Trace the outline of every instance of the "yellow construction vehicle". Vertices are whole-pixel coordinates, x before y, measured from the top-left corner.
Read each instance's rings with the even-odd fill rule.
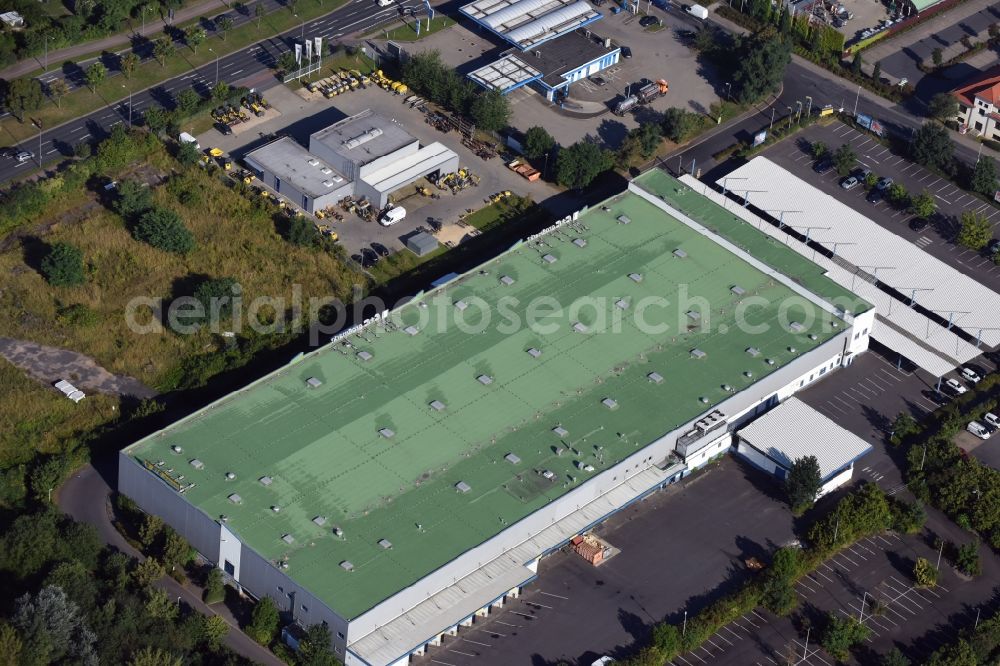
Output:
[[[226,171],[230,171],[232,168],[232,163],[227,160],[223,162],[223,169]]]
[[[209,148],[208,153],[210,156],[215,157],[221,157],[224,153],[225,152],[220,149],[216,148]]]

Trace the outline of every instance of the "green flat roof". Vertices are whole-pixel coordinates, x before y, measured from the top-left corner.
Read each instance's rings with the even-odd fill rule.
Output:
[[[652,441],[694,419],[731,395],[721,387],[743,388],[835,335],[825,312],[798,334],[777,325],[781,303],[804,303],[806,299],[632,193],[624,193],[539,239],[521,244],[458,279],[397,310],[398,328],[373,326],[321,349],[128,448],[128,454],[167,475],[184,475],[185,498],[213,518],[227,515],[227,526],[249,546],[271,561],[288,560],[286,573],[344,617],[352,619]],[[603,299],[599,305],[545,320],[552,332],[506,325],[512,313],[524,320],[530,302],[547,296],[566,306],[585,298]],[[451,321],[457,299],[471,303],[476,297],[488,304],[495,317],[484,332],[464,332],[453,324],[437,329],[438,317]],[[736,325],[734,284],[769,301],[746,312],[746,323],[770,325],[767,334],[746,334]],[[681,295],[686,288],[688,299],[703,298],[710,306],[708,331],[693,330]],[[667,297],[669,306],[648,308],[645,321],[670,327],[664,332],[640,330],[634,315],[646,296]],[[622,320],[617,329],[598,332],[598,315]],[[788,259],[774,248],[761,247],[777,259]],[[699,361],[692,357],[694,347],[708,354]],[[651,371],[664,377],[660,384],[648,380]],[[559,424],[569,432],[563,438],[552,431]],[[354,564],[351,573],[337,565],[346,560]],[[745,352],[751,345],[762,352],[757,358]],[[511,452],[521,459],[516,465],[504,459]],[[595,472],[581,471],[577,463],[593,465]],[[621,298],[630,302],[627,311],[615,305]],[[378,434],[383,427],[394,431],[390,439]],[[547,481],[540,470],[551,470],[556,478]],[[493,378],[488,386],[477,380],[481,374]],[[601,403],[606,397],[618,403],[612,409]],[[227,499],[234,492],[242,498],[238,505]],[[420,329],[414,336],[402,329],[412,325]],[[310,377],[323,382],[315,388],[306,384]],[[695,194],[684,198],[689,211]],[[196,457],[202,469],[187,464]]]

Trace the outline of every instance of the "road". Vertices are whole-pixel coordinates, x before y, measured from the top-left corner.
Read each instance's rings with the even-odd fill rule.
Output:
[[[133,557],[142,559],[142,555],[127,542],[112,524],[110,512],[110,498],[111,488],[105,478],[113,475],[117,459],[115,455],[94,463],[101,467],[101,471],[89,464],[77,471],[66,481],[57,494],[56,503],[62,511],[79,522],[91,525],[96,529],[100,538],[108,545]],[[166,591],[169,596],[183,601],[190,607],[204,615],[218,614],[231,626],[225,638],[226,645],[234,651],[255,662],[271,666],[283,666],[282,662],[269,651],[251,639],[237,627],[233,618],[222,604],[217,607],[209,607],[201,600],[200,590],[186,587],[167,575],[155,583],[157,587]]]
[[[0,158],[0,182],[7,182],[30,170],[73,154],[73,147],[83,141],[96,142],[106,137],[112,126],[120,123],[139,122],[144,109],[155,103],[172,109],[174,97],[181,90],[191,87],[206,95],[218,80],[233,84],[255,76],[268,78],[267,72],[282,53],[291,50],[293,41],[304,35],[311,37],[322,36],[328,44],[347,34],[366,31],[399,17],[400,7],[418,7],[418,0],[403,0],[393,7],[378,8],[372,0],[351,0],[348,4],[322,17],[280,35],[275,36],[145,90],[136,92],[78,119],[39,133],[37,137],[16,145],[18,150],[26,150],[35,152],[35,160],[18,164],[13,158]]]

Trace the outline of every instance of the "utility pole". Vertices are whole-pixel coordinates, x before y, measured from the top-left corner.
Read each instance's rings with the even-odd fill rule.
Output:
[[[854,106],[854,110],[853,114],[856,119],[857,114],[857,110],[859,102],[861,87],[861,85],[859,85],[857,90],[856,101]]]
[[[833,539],[834,543],[835,544],[836,544],[838,535],[839,533],[839,527],[840,517],[838,516],[835,526],[835,530]]]
[[[769,135],[773,127],[773,125],[775,117],[776,108],[772,105],[772,114],[770,123],[769,128]]]
[[[935,568],[939,570],[940,568],[940,562],[942,558],[944,544],[944,540],[942,538],[941,543]]]
[[[682,635],[683,637],[686,633],[687,610],[685,608],[684,612],[684,616],[682,628]]]

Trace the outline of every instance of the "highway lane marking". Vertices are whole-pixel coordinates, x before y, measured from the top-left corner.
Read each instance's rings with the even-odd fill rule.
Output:
[[[234,76],[239,74],[245,70],[242,68],[240,69],[230,73],[230,75]]]
[[[51,150],[50,150],[45,153],[46,155],[51,154],[57,152],[57,149],[53,149]]]

